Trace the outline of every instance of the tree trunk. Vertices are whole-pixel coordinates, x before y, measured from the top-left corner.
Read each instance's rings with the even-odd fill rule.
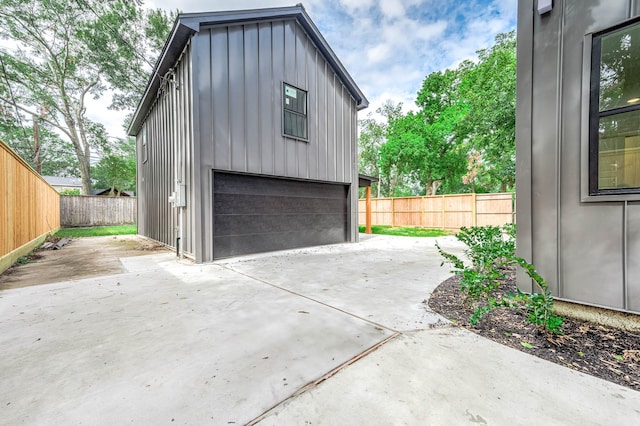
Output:
[[[81,195],[91,195],[91,189],[90,164],[88,158],[84,156],[78,156],[78,160],[81,180],[82,182]]]
[[[432,182],[432,195],[436,195],[439,188],[441,184],[441,181],[437,180]]]
[[[440,187],[441,181],[437,180],[428,180],[426,186],[425,191],[425,195],[429,196],[432,195],[436,195],[438,188]]]
[[[85,153],[81,144],[74,130],[70,138],[74,147],[78,163],[82,185],[81,190],[81,195],[91,195],[91,184],[89,150]],[[68,126],[72,129],[74,127]]]
[[[71,114],[71,110],[67,107],[64,117],[68,130],[68,135],[74,147],[78,163],[82,185],[81,190],[81,195],[91,195],[91,189],[90,154],[90,150],[83,127],[78,122],[83,118],[79,117],[77,119]]]

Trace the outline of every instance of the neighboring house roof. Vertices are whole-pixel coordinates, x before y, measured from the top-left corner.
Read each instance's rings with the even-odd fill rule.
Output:
[[[106,189],[92,189],[91,191],[91,195],[98,196],[108,196],[110,192],[110,188]],[[119,196],[125,196],[127,197],[134,196],[133,192],[129,191],[121,191]],[[115,192],[117,193],[119,189],[115,188]]]
[[[74,177],[70,177],[48,176],[42,176],[51,186],[74,187],[82,188],[82,182],[80,178]]]
[[[337,57],[306,12],[302,4],[290,7],[197,13],[188,13],[178,15],[169,37],[155,66],[143,96],[135,112],[128,130],[129,135],[134,136],[138,133],[146,116],[154,101],[161,82],[161,78],[173,67],[193,34],[199,31],[201,26],[225,24],[232,24],[249,21],[268,21],[295,18],[320,51],[356,101],[358,110],[368,107],[368,101]]]

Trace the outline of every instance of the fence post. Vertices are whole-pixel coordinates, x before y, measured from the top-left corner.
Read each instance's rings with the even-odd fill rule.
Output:
[[[472,196],[472,226],[477,226],[477,197],[475,192],[471,194]]]
[[[371,187],[370,185],[366,187],[366,216],[365,220],[366,224],[366,228],[365,233],[368,234],[372,234],[371,223],[372,218],[371,205]]]
[[[395,198],[391,198],[392,210],[392,227],[395,227]]]
[[[441,195],[441,217],[442,229],[446,229],[445,222],[445,195]]]

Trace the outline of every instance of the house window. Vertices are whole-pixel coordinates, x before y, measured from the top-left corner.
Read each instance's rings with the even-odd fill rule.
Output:
[[[634,193],[640,193],[640,21],[636,20],[593,35],[592,41],[589,124],[589,195],[610,195]]]
[[[299,139],[308,140],[308,134],[307,101],[307,92],[284,83],[283,100],[283,131],[284,135]]]
[[[147,129],[145,124],[142,128],[142,138],[141,136],[142,142],[141,141],[142,151],[142,162],[143,164],[147,162],[148,158],[147,134]]]

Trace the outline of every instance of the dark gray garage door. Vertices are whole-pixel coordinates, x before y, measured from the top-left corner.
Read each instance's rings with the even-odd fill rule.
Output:
[[[239,255],[326,244],[346,242],[347,238],[347,199],[348,187],[343,185],[290,180],[266,177],[224,173],[214,173],[214,259]]]

